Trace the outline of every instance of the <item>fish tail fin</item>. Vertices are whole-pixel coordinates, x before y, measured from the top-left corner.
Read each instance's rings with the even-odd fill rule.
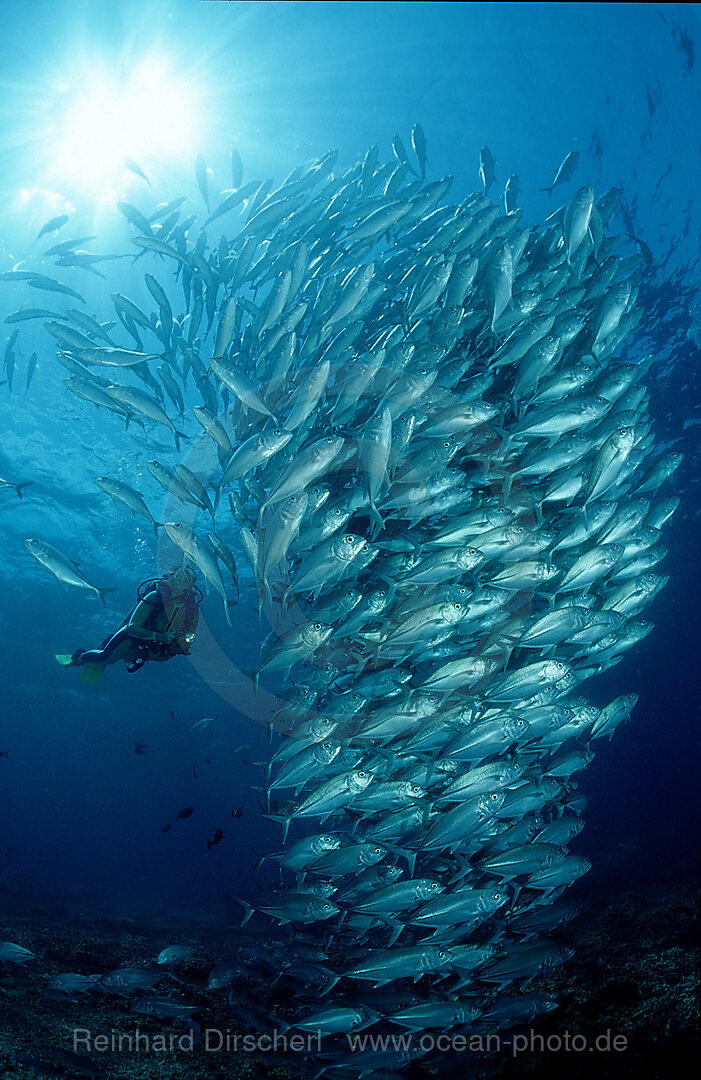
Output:
[[[401,934],[404,927],[404,923],[397,921],[393,921],[389,924],[393,926],[392,932],[388,941],[388,947],[391,948],[395,943]]]
[[[289,598],[293,598],[293,594],[291,594],[291,589],[288,589],[281,593],[280,598],[281,612],[281,616],[285,616],[287,612],[288,608]]]
[[[247,902],[237,896],[233,898],[244,908],[245,913],[241,923],[241,926],[245,925],[252,916],[254,914],[255,908]]]
[[[540,192],[547,192],[549,196],[552,194],[553,187],[551,186],[547,186],[549,187],[544,187],[537,190]]]
[[[245,668],[241,668],[242,673],[246,675],[253,683],[254,687],[254,691],[257,695],[259,684],[259,676],[260,672],[255,670]]]
[[[225,612],[226,619],[229,627],[233,626],[231,615],[231,608],[229,598],[225,596],[223,598],[223,604]]]
[[[261,592],[262,592],[264,599],[263,603],[267,606],[272,609],[273,605],[273,596],[267,576],[264,572],[263,576],[258,578],[258,583],[259,600]],[[259,617],[262,617],[262,604],[259,603]]]
[[[414,876],[415,867],[418,851],[414,851],[409,849],[391,844],[384,841],[381,845],[394,855],[403,858],[407,861],[410,877]]]
[[[117,587],[104,587],[102,588],[96,587],[96,592],[102,606],[106,607],[105,597],[107,594],[112,593],[117,591]]]
[[[180,439],[189,439],[189,436],[186,434],[181,432],[174,427],[173,426],[173,431],[175,446],[178,451],[180,450]]]
[[[287,839],[291,818],[273,814],[266,814],[265,816],[270,820],[274,821],[281,825],[283,834],[282,842],[285,843]]]
[[[261,855],[252,845],[249,845],[250,850],[253,852],[257,859],[257,862],[255,867],[254,872],[258,872],[258,871],[266,860],[267,858],[266,854]]]
[[[32,483],[31,479],[20,484],[13,485],[19,499],[21,500],[23,497],[23,489]]]
[[[335,975],[330,977],[326,985],[320,992],[320,996],[322,997],[328,994],[335,986],[340,980],[343,977],[339,975]]]
[[[259,629],[263,630],[262,629],[262,615],[264,603],[259,593],[257,598],[256,603],[254,610],[256,611],[258,618]]]
[[[370,501],[370,516],[374,529],[373,536],[375,536],[384,529],[384,520],[378,510],[373,501]]]

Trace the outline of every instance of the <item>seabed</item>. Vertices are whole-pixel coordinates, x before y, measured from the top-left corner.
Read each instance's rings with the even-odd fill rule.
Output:
[[[106,1075],[117,1080],[205,1080],[221,1078],[290,1078],[300,1076],[293,1059],[234,1048],[245,1033],[227,1003],[244,1004],[248,995],[266,997],[273,1013],[284,1018],[286,1002],[271,1000],[270,982],[252,976],[228,989],[206,990],[207,975],[215,963],[255,940],[223,920],[219,925],[192,922],[192,940],[182,938],[183,917],[133,918],[51,906],[19,909],[6,898],[0,907],[0,938],[15,941],[44,956],[23,966],[4,964],[0,984],[0,1076],[5,1080],[23,1080],[39,1074],[15,1062],[15,1052],[47,1060],[46,1044],[73,1050],[73,1029],[88,1029],[92,1036],[146,1035],[148,1048],[133,1051],[109,1049],[88,1054]],[[439,1071],[415,1064],[406,1072],[407,1080],[435,1077],[535,1077],[539,1080],[578,1080],[681,1076],[690,1074],[697,1051],[699,1012],[699,870],[693,860],[678,863],[662,875],[643,873],[640,852],[618,849],[571,892],[582,907],[581,915],[556,936],[576,948],[574,957],[547,979],[534,980],[527,988],[558,997],[560,1009],[537,1018],[531,1025],[500,1033],[503,1038],[523,1033],[534,1046],[515,1056],[506,1048],[498,1056],[456,1055]],[[128,999],[100,995],[77,1001],[46,998],[42,993],[51,976],[69,971],[88,975],[126,966],[150,966],[162,947],[174,943],[200,946],[197,956],[178,972],[181,983],[165,978],[156,991],[198,1003],[202,1033],[191,1049],[177,1049],[188,1032],[183,1021],[158,1019],[132,1011]],[[626,1050],[593,1052],[561,1049],[566,1035],[586,1037],[588,1047],[605,1034],[626,1037]],[[205,1048],[203,1034],[207,1030],[223,1033],[230,1049]]]

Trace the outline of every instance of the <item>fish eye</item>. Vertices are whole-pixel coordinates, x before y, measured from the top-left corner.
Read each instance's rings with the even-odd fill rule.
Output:
[[[313,629],[319,631],[323,628],[323,624],[319,623],[315,623],[314,625],[313,623]]]

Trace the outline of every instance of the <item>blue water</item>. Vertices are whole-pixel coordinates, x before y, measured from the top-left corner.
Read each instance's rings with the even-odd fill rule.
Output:
[[[74,3],[3,0],[0,39],[0,272],[26,257],[43,222],[70,207],[71,222],[56,239],[98,234],[90,250],[117,251],[127,235],[115,198],[146,207],[185,194],[200,208],[193,163],[202,151],[218,191],[231,186],[229,152],[234,143],[244,161],[244,180],[271,175],[280,182],[296,165],[336,147],[346,169],[376,141],[387,158],[395,132],[408,144],[412,124],[419,120],[428,138],[430,178],[453,174],[456,201],[478,187],[479,146],[487,142],[497,162],[497,187],[518,170],[525,224],[541,220],[560,203],[541,192],[568,151],[579,149],[578,183],[624,187],[628,226],[651,248],[656,264],[640,293],[649,314],[638,333],[639,347],[656,354],[649,381],[658,442],[686,454],[672,487],[682,504],[665,534],[669,583],[650,611],[656,630],[588,693],[599,704],[630,690],[641,696],[631,722],[602,746],[580,782],[589,799],[586,829],[577,844],[595,861],[635,847],[662,871],[698,845],[699,708],[697,686],[699,613],[699,457],[701,316],[699,142],[701,35],[698,5],[239,3]],[[234,633],[228,632],[218,600],[205,600],[204,618],[231,658],[211,667],[202,652],[130,675],[114,667],[94,689],[57,667],[52,654],[98,644],[131,606],[136,586],[160,566],[149,527],[96,491],[93,476],[114,474],[114,460],[158,508],[158,491],[143,467],[152,456],[170,460],[169,434],[133,432],[63,392],[61,370],[39,322],[22,324],[13,396],[0,386],[0,475],[33,482],[20,504],[11,490],[0,490],[2,556],[0,748],[10,755],[0,759],[0,890],[34,901],[66,900],[136,910],[215,911],[227,910],[232,894],[253,892],[254,849],[269,850],[279,843],[279,828],[264,820],[255,790],[268,749],[267,732],[238,703],[231,664],[254,665],[256,622],[249,603],[236,608]],[[199,103],[196,131],[169,155],[139,156],[153,189],[124,169],[106,186],[92,185],[81,172],[57,174],[54,140],[63,105],[87,71],[121,72],[155,53],[165,58]],[[74,556],[92,580],[117,587],[106,612],[90,596],[61,588],[28,554],[22,541],[37,534]],[[86,297],[86,310],[108,318],[112,290],[143,300],[142,269],[123,261],[101,265],[108,282],[71,269],[61,277]],[[27,300],[20,287],[0,282],[0,317]],[[26,362],[35,348],[40,368],[25,395]],[[221,826],[226,840],[208,853],[205,839]],[[37,292],[31,303],[53,309],[55,296]],[[150,743],[147,755],[134,754],[134,740]],[[195,809],[187,821],[173,818],[184,805]],[[193,731],[203,717],[214,723]]]

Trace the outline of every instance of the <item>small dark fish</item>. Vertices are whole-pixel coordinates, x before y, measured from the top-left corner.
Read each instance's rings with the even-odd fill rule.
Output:
[[[488,146],[484,145],[480,151],[480,157],[479,176],[482,181],[484,190],[484,195],[487,195],[490,187],[495,180],[495,161]]]
[[[195,781],[198,777],[196,766],[195,764],[193,767],[193,778]]]
[[[557,171],[553,180],[552,184],[539,190],[546,191],[550,196],[555,187],[570,180],[579,162],[579,152],[575,150],[567,154]]]
[[[171,720],[175,721],[175,715],[173,711],[174,710],[169,710],[169,715],[170,713]]]
[[[411,137],[412,145],[418,160],[421,172],[421,179],[425,181],[426,172],[427,149],[425,135],[420,124],[416,122],[412,129]]]
[[[13,378],[15,366],[15,355],[14,348],[20,331],[17,328],[11,335],[7,343],[4,356],[4,366],[10,395],[12,391]]]
[[[0,758],[5,757],[3,758],[8,758],[10,753],[6,750],[2,750],[4,751],[0,751]]]
[[[9,860],[12,861],[17,853],[17,849],[11,847],[7,847],[4,852],[5,857]]]
[[[83,303],[87,302],[79,293],[58,281],[44,275],[33,275],[27,284],[31,287],[49,291],[61,293],[73,297]]]
[[[138,755],[146,754],[149,748],[149,743],[143,743],[135,740],[134,745],[134,753]]]
[[[81,237],[71,240],[67,240],[51,247],[44,252],[44,255],[49,256],[55,255],[60,256],[73,252],[76,248],[81,247],[86,243],[98,238],[94,235],[91,236]]]
[[[232,818],[236,820],[241,818],[243,812],[241,808],[235,808],[237,809],[232,809],[231,814]]]
[[[146,182],[150,187],[150,182],[147,176],[135,160],[129,157],[123,157],[123,163],[127,169],[128,169],[133,173],[146,181]]]
[[[184,807],[176,813],[175,817],[178,819],[182,819],[189,818],[194,812],[192,807]]]
[[[3,320],[5,324],[10,324],[40,318],[62,319],[65,317],[57,313],[47,309],[35,308],[28,308],[20,310],[9,315]]]
[[[207,758],[205,758],[204,761],[206,764],[211,765],[212,763],[211,759]]]
[[[407,165],[411,172],[417,175],[416,171],[410,163],[406,149],[399,135],[395,135],[392,142],[392,149],[397,161],[401,164]]]
[[[162,829],[162,834],[166,833],[172,829],[172,827],[171,823],[167,823]]]
[[[69,215],[63,214],[55,217],[46,222],[42,227],[37,236],[36,240],[49,233],[58,231],[61,227],[67,223],[69,219]]]
[[[116,205],[120,212],[133,225],[145,236],[152,237],[152,230],[150,224],[141,212],[137,208],[126,202],[117,202]]]
[[[28,362],[26,386],[25,392],[28,393],[32,379],[37,367],[37,353],[33,352]]]
[[[518,172],[511,175],[507,181],[504,193],[504,202],[506,213],[512,213],[518,208],[518,199],[519,177]]]
[[[213,847],[220,843],[224,838],[224,834],[222,828],[218,828],[210,839],[208,837],[207,844],[208,851],[211,851]]]

